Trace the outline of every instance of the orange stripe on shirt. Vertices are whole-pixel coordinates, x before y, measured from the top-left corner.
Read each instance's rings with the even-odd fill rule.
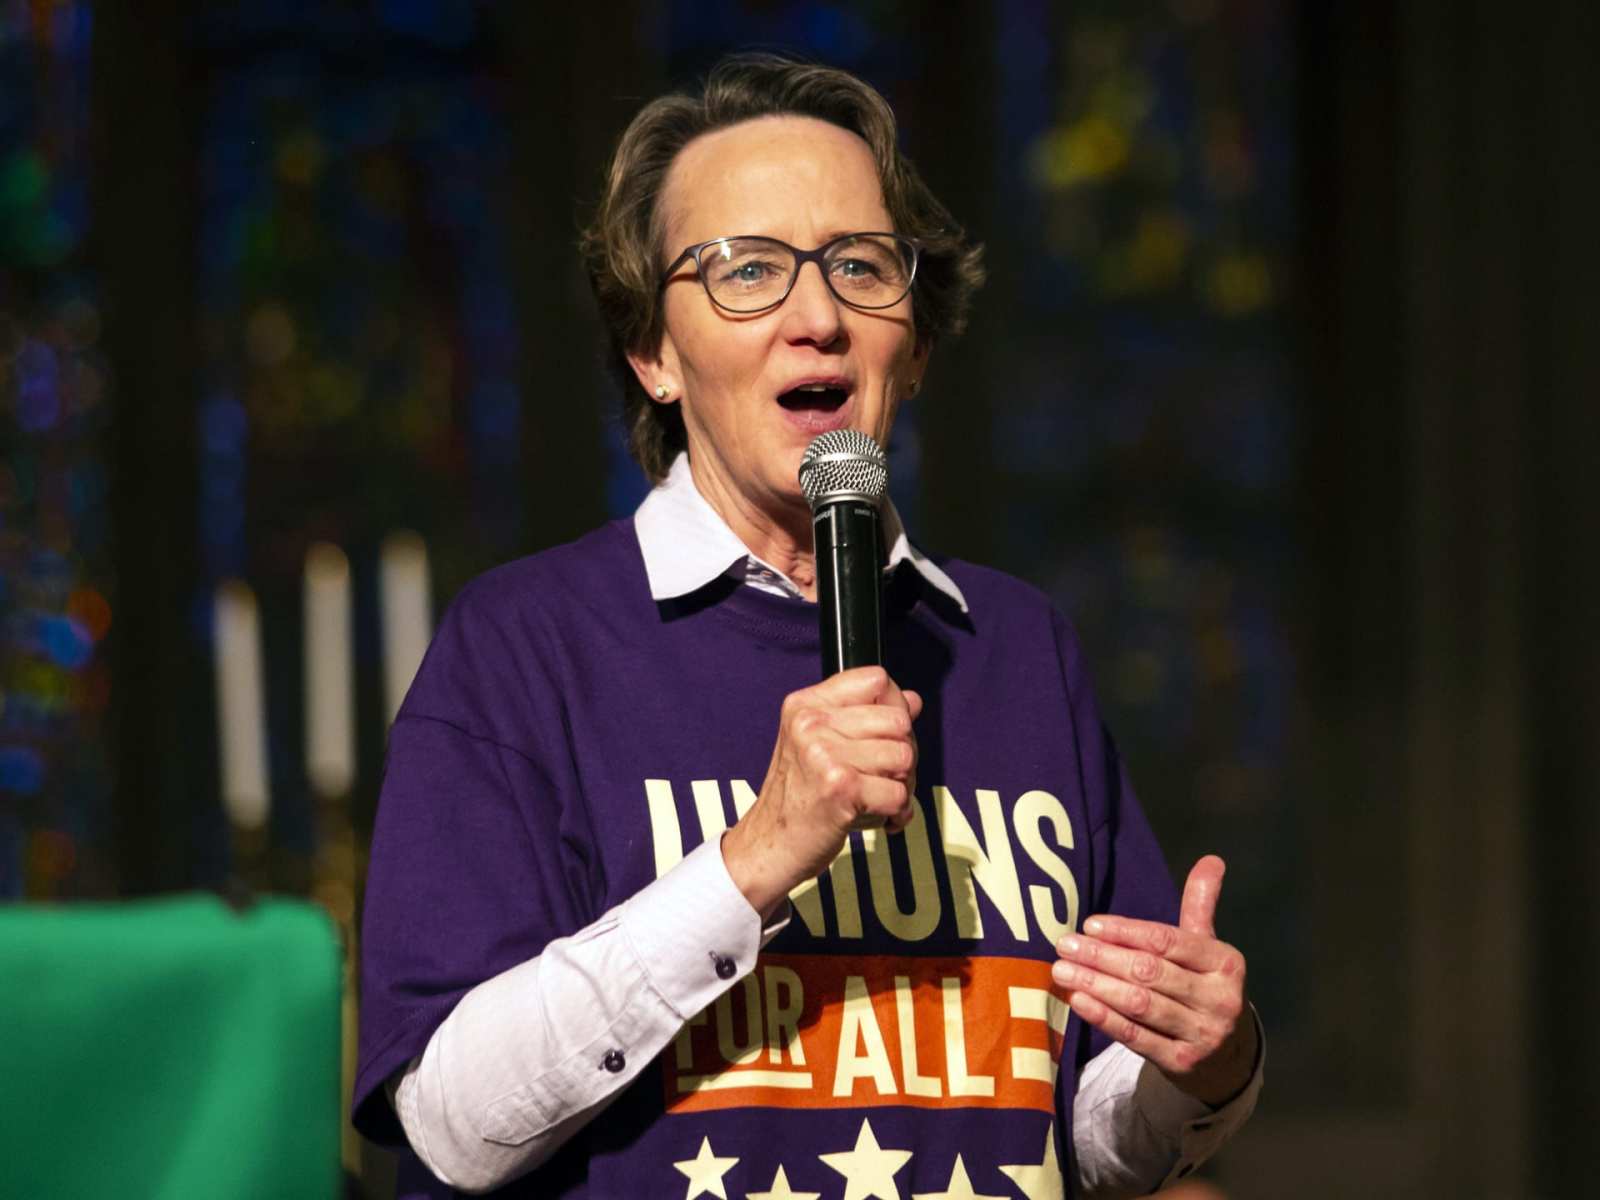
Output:
[[[755,1105],[826,1108],[870,1105],[969,1106],[1054,1111],[1054,1083],[1068,1010],[1060,993],[1051,986],[1049,962],[1015,958],[921,958],[763,954],[753,972],[687,1025],[663,1057],[668,1111],[691,1112]]]

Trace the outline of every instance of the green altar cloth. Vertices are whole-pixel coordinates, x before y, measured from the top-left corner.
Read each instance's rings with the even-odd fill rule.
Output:
[[[264,899],[240,914],[210,895],[112,904],[0,906],[0,1197],[333,1198],[339,1189],[339,1049],[340,951],[333,925],[318,907],[294,900]]]

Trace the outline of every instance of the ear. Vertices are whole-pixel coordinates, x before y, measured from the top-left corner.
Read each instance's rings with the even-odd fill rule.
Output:
[[[920,390],[920,384],[924,380],[933,348],[932,339],[919,337],[914,345],[910,361],[911,378],[917,382],[916,390]]]
[[[642,388],[654,402],[666,404],[676,403],[682,395],[681,377],[676,350],[669,333],[664,332],[654,353],[630,352],[625,356]],[[659,395],[657,388],[665,388],[665,395]]]

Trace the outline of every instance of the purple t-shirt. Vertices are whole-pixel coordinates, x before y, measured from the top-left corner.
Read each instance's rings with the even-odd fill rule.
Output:
[[[1105,1042],[1066,1010],[1049,977],[1055,938],[1096,911],[1173,921],[1178,903],[1171,879],[1094,705],[1075,635],[1041,593],[1001,573],[955,561],[941,563],[969,601],[969,616],[903,566],[886,587],[886,666],[899,684],[920,691],[918,817],[903,835],[852,834],[850,851],[796,901],[794,920],[763,949],[754,971],[697,1019],[614,1102],[539,1169],[503,1189],[508,1196],[684,1198],[702,1175],[674,1166],[709,1154],[737,1162],[706,1167],[704,1194],[770,1193],[781,1176],[796,1194],[859,1196],[946,1192],[963,1171],[977,1194],[1034,1198],[1065,1193],[1076,1075]],[[368,1137],[405,1146],[382,1083],[417,1055],[465,991],[585,926],[637,892],[719,828],[701,825],[708,804],[730,825],[763,783],[785,694],[819,680],[817,607],[720,579],[683,601],[652,601],[632,522],[624,519],[570,544],[494,569],[466,587],[450,608],[392,730],[367,885],[356,1124]],[[402,1147],[401,1195],[451,1195]]]

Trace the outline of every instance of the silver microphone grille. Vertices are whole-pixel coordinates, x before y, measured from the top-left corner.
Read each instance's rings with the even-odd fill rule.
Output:
[[[850,428],[826,431],[814,438],[803,454],[799,470],[799,481],[813,511],[824,504],[851,497],[864,499],[874,504],[879,503],[887,490],[887,464],[884,452],[870,436]]]

